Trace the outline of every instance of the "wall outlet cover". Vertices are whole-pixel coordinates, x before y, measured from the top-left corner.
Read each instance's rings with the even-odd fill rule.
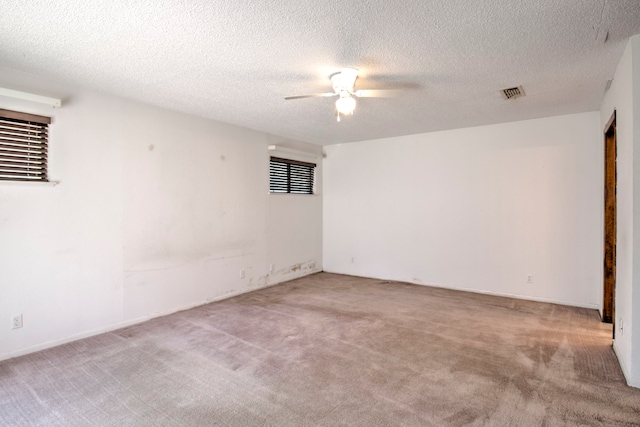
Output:
[[[22,314],[20,314],[11,317],[11,329],[15,329],[22,328],[23,326],[23,319]]]

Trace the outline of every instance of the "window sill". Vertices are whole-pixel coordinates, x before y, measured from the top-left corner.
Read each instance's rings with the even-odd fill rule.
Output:
[[[53,187],[59,184],[59,181],[45,181],[47,182],[39,181],[20,181],[0,180],[0,186],[17,186],[40,187]]]
[[[268,192],[269,195],[282,196],[299,196],[308,197],[319,196],[322,194],[318,193],[309,194],[297,193],[288,193],[272,192]]]

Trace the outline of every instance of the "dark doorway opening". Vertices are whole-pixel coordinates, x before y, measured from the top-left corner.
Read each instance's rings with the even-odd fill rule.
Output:
[[[615,323],[615,290],[616,268],[616,188],[617,184],[616,163],[617,150],[616,143],[616,114],[614,110],[613,115],[605,127],[604,134],[605,161],[604,216],[604,253],[603,308],[603,321],[609,323]],[[614,339],[615,337],[615,324],[614,326]]]

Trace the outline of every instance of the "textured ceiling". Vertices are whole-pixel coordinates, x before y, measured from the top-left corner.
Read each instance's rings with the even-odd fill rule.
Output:
[[[282,136],[322,144],[346,142],[597,110],[608,80],[612,78],[629,36],[640,32],[640,0],[367,0],[361,1],[317,0],[172,0],[166,1],[136,0],[4,0],[0,20],[0,65],[62,80],[121,96]],[[336,122],[333,97],[284,101],[284,96],[331,91],[329,75],[343,67],[356,67],[362,71],[355,88],[404,88],[400,97],[388,99],[359,99],[355,115]],[[522,85],[527,97],[506,101],[500,96],[499,89]]]

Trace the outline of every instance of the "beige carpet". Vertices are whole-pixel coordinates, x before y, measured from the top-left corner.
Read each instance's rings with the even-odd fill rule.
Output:
[[[83,426],[383,426],[508,425],[527,426],[596,425],[607,426],[640,425],[640,390],[627,387],[611,347],[611,326],[600,323],[597,311],[322,273],[315,275],[12,360],[0,362],[0,424],[8,426],[38,425]]]

